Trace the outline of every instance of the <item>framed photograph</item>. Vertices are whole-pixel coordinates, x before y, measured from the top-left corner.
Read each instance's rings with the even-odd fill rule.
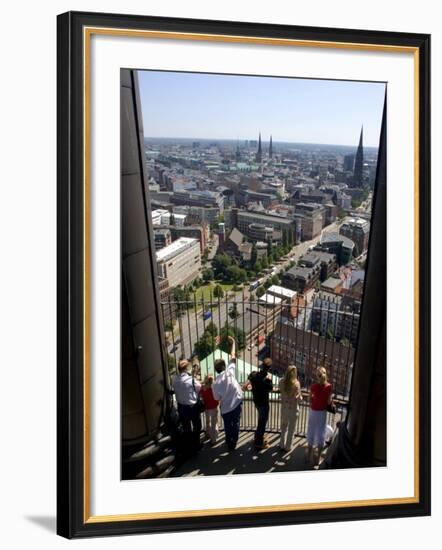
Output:
[[[430,515],[430,39],[429,35],[72,12],[58,16],[58,533],[66,538]]]

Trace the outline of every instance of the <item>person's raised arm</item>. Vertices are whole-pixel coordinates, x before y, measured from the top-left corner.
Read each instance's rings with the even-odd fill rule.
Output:
[[[236,344],[235,339],[231,336],[227,336],[230,347],[230,353],[231,359],[236,360]]]

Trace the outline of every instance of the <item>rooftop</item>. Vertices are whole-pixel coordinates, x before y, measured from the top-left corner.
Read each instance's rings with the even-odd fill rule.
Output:
[[[180,253],[184,250],[196,244],[197,244],[199,249],[199,242],[197,239],[185,237],[181,237],[169,245],[157,251],[156,254],[157,261],[165,261],[172,258]]]
[[[321,244],[342,242],[344,247],[354,249],[354,242],[349,238],[339,234],[335,232],[323,232],[321,236],[320,242]]]
[[[264,303],[268,305],[277,305],[281,303],[282,299],[281,298],[274,295],[273,294],[265,293],[265,294],[261,296],[258,300],[259,302]]]
[[[297,294],[297,292],[278,285],[272,285],[268,288],[267,292],[271,294],[273,294],[277,296],[282,296],[288,298],[294,298]]]
[[[321,286],[327,288],[335,289],[339,286],[342,285],[342,280],[339,278],[329,277],[328,279],[323,282]]]

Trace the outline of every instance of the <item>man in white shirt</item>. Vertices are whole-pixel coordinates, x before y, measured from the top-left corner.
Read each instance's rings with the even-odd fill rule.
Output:
[[[229,335],[228,339],[231,346],[231,359],[227,368],[224,359],[216,359],[214,366],[215,370],[218,374],[212,386],[214,398],[220,402],[220,410],[224,423],[226,443],[229,450],[233,451],[236,447],[239,435],[240,422],[243,394],[241,387],[235,376],[236,352],[235,339]]]
[[[178,364],[178,373],[172,378],[172,386],[175,393],[178,409],[179,416],[183,429],[184,437],[189,443],[189,450],[192,452],[198,451],[200,447],[201,418],[198,406],[198,395],[201,388],[201,383],[189,374],[190,366],[188,360],[181,360]]]

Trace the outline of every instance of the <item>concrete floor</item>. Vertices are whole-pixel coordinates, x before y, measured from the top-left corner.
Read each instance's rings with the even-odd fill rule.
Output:
[[[241,432],[236,451],[229,452],[225,444],[222,431],[217,442],[213,447],[209,442],[205,441],[203,447],[199,453],[181,465],[169,477],[221,475],[276,472],[310,470],[314,469],[305,460],[306,438],[294,438],[292,449],[289,453],[279,450],[279,434],[266,434],[269,444],[268,448],[260,451],[256,450],[253,443],[254,436],[252,432]]]

